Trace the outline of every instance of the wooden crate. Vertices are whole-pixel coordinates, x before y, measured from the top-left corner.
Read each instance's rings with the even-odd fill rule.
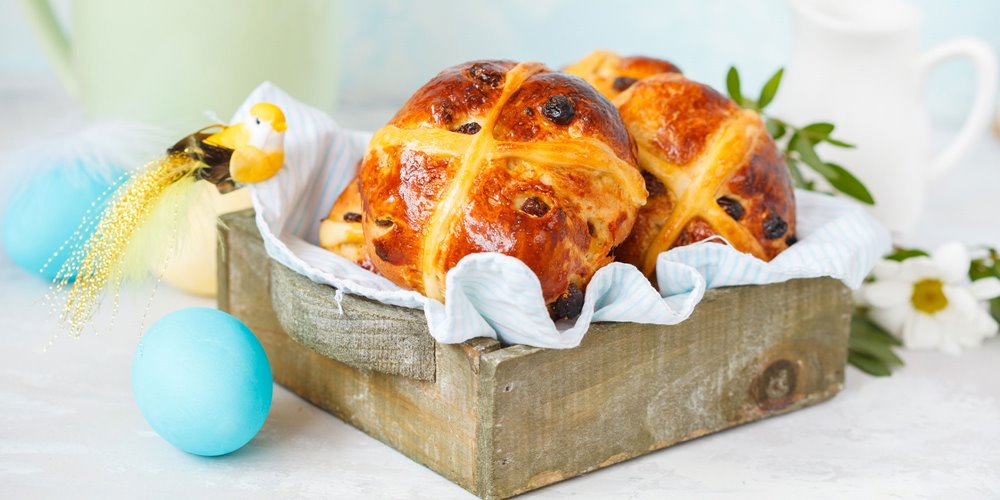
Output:
[[[428,334],[422,311],[387,306],[361,298],[344,295],[338,306],[333,288],[314,283],[267,258],[250,211],[224,216],[219,271],[219,307],[244,321],[257,335],[269,356],[275,379],[290,390],[484,499],[509,497],[720,430],[808,406],[829,399],[842,388],[852,305],[849,290],[833,278],[798,280],[772,285],[710,290],[690,319],[677,326],[595,323],[578,349],[554,350],[517,345],[505,347],[490,339],[477,339],[458,345],[436,344]]]

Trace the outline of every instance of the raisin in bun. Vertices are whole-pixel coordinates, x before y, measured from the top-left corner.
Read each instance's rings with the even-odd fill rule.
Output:
[[[649,195],[648,202],[640,211],[631,235],[616,251],[617,260],[634,264],[650,277],[654,270],[659,252],[719,235],[737,249],[768,261],[795,242],[795,205],[793,188],[784,159],[757,113],[740,107],[708,86],[690,80],[677,73],[665,72],[637,80],[613,99],[629,131],[637,143],[639,160]]]
[[[608,51],[598,50],[591,53],[579,61],[563,69],[563,71],[583,78],[604,96],[612,100],[637,81],[661,73],[681,73],[680,69],[669,61],[641,56],[622,56]]]
[[[362,209],[357,177],[346,186],[333,205],[327,218],[321,222],[320,231],[320,245],[324,248],[344,257],[367,269],[372,270],[371,262],[367,255],[362,226]]]
[[[360,193],[363,209],[362,225],[369,256],[376,271],[394,282],[438,300],[444,299],[445,274],[465,256],[476,252],[498,252],[520,259],[538,275],[544,299],[555,317],[572,317],[580,312],[584,289],[596,270],[612,260],[611,251],[626,238],[646,197],[645,184],[637,166],[634,146],[614,106],[582,79],[548,70],[541,64],[504,61],[476,61],[448,68],[417,91],[387,125],[374,134],[360,170]]]

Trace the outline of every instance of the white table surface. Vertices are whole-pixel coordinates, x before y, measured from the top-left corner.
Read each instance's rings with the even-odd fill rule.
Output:
[[[274,498],[303,497],[364,498],[471,498],[471,494],[276,385],[270,416],[259,435],[244,448],[226,457],[203,458],[185,454],[158,437],[147,425],[133,401],[130,386],[131,355],[139,339],[139,324],[148,289],[132,291],[113,332],[73,340],[62,335],[46,352],[44,348],[55,331],[40,301],[48,284],[19,270],[2,256],[0,268],[0,497],[9,498],[85,496],[92,497]],[[689,442],[530,493],[526,498],[644,498],[685,497],[710,498],[803,497],[1000,498],[1000,339],[993,339],[980,349],[957,356],[924,352],[902,352],[907,365],[890,378],[871,378],[849,367],[844,391],[826,403]],[[985,138],[962,169],[937,184],[913,242],[929,246],[950,238],[1000,245],[1000,142]],[[0,81],[0,169],[17,168],[4,161],[14,149],[41,136],[79,126],[79,110],[50,81]],[[146,325],[175,309],[192,306],[214,306],[214,301],[186,295],[163,285],[154,300]],[[336,116],[343,125],[371,128],[388,117],[386,111],[351,112],[349,108]]]

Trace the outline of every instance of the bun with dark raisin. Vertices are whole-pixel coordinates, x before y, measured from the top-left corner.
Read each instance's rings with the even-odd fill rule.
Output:
[[[369,270],[374,270],[367,254],[362,227],[363,212],[357,177],[346,186],[333,205],[327,218],[321,222],[320,231],[320,245],[325,248],[344,257]]]
[[[743,109],[708,86],[688,79],[676,72],[669,71],[638,78],[622,91],[607,91],[638,147],[638,156],[649,195],[648,202],[640,211],[630,237],[615,251],[618,260],[636,265],[648,276],[653,276],[659,252],[720,235],[737,249],[769,261],[795,241],[795,208],[794,191],[783,156],[769,135],[759,115],[751,110]],[[602,89],[624,58],[606,55],[598,78],[581,63],[595,57],[591,55],[567,69]]]
[[[498,252],[518,258],[537,274],[545,301],[554,317],[571,317],[579,314],[585,287],[595,272],[612,260],[612,250],[625,240],[646,197],[645,183],[639,171],[633,143],[613,105],[582,79],[550,70],[540,64],[505,61],[478,61],[447,68],[415,93],[388,124],[374,133],[360,168],[358,189],[366,254],[375,270],[395,283],[441,301],[444,297],[446,272],[467,255],[480,252]],[[343,219],[345,208],[334,206],[329,220]]]
[[[578,76],[584,79],[603,95],[612,100],[639,80],[662,73],[681,73],[680,69],[672,63],[664,60],[641,56],[621,56],[612,52],[600,50],[595,50],[579,61],[563,69],[564,72]]]

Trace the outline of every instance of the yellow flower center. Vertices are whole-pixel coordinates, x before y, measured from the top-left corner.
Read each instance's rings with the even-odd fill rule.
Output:
[[[933,314],[946,308],[948,304],[948,300],[943,291],[943,283],[937,279],[924,279],[914,284],[911,302],[916,309],[927,314]]]

